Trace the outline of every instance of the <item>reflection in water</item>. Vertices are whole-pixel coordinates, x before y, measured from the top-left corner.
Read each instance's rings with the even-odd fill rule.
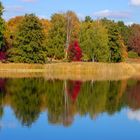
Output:
[[[5,87],[6,80],[4,79],[0,79],[0,119],[3,115],[3,100],[6,92]]]
[[[136,111],[129,111],[128,114],[128,118],[132,120],[135,120],[140,121],[140,110]]]
[[[88,114],[92,119],[99,115],[105,112],[112,115],[120,110],[125,107],[129,107],[133,110],[140,109],[140,81],[131,82],[126,80],[120,81],[103,81],[99,82],[95,81],[82,82],[78,81],[61,81],[57,80],[53,81],[47,81],[42,78],[35,78],[33,79],[0,79],[0,117],[4,116],[3,115],[3,110],[4,106],[9,105],[13,110],[16,117],[21,123],[21,124],[29,127],[38,119],[41,112],[47,110],[48,119],[49,123],[54,124],[61,124],[65,126],[68,126],[72,124],[74,120],[74,115],[79,114],[82,116]],[[132,116],[130,111],[129,116]]]
[[[129,87],[128,86],[127,93],[127,98],[126,96],[127,100],[127,104],[132,108],[135,110],[140,108],[140,81],[139,81],[135,83],[131,83],[133,84]]]

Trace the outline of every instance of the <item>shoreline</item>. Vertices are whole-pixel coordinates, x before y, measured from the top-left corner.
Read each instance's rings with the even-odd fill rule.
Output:
[[[78,80],[82,81],[93,80],[119,80],[128,79],[134,77],[140,77],[140,63],[103,63],[83,62],[78,62],[66,63],[62,62],[64,63],[59,63],[43,64],[45,65],[39,64],[28,64],[16,63],[18,64],[12,63],[0,63],[0,78],[26,78],[45,77],[43,78],[48,79],[73,80]]]

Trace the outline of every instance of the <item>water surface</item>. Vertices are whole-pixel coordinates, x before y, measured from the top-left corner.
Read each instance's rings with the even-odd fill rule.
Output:
[[[132,139],[139,140],[140,138],[140,132],[139,134],[140,126],[140,81],[136,80],[110,81],[86,81],[88,82],[65,80],[67,81],[53,80],[46,80],[43,78],[20,78],[18,79],[0,79],[0,139],[3,140],[26,140],[30,140],[32,139],[37,140],[41,139],[42,140],[70,140],[74,139],[83,140],[87,139],[90,140],[106,140],[110,139],[117,140],[125,140],[123,139],[132,140]]]

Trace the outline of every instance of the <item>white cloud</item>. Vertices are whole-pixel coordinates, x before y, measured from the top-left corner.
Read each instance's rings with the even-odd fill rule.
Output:
[[[10,12],[19,12],[24,11],[24,7],[23,6],[15,5],[10,5],[12,6],[7,6],[5,7],[5,11]]]
[[[107,9],[105,10],[99,11],[94,13],[94,17],[95,16],[99,18],[107,17],[112,18],[129,18],[130,17],[130,13],[129,12],[121,11],[112,11]]]
[[[125,22],[125,25],[130,26],[135,23],[133,22]]]
[[[80,20],[84,20],[85,19],[85,15],[81,13],[77,13],[77,15]]]
[[[35,0],[21,0],[21,1],[30,3],[35,2],[37,1]]]
[[[138,6],[140,6],[140,0],[131,0],[131,5]]]
[[[128,114],[127,114],[129,119],[134,120],[140,121],[140,110],[136,111],[129,111]]]

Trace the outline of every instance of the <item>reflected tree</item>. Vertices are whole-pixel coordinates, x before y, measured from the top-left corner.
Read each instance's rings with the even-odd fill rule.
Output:
[[[46,88],[43,86],[44,81],[39,79],[16,79],[14,80],[9,80],[8,87],[8,92],[11,96],[11,106],[12,106],[16,116],[21,122],[22,124],[27,126],[31,126],[32,123],[35,122],[38,117],[39,117],[40,111],[41,100],[41,96],[44,90],[42,89]]]
[[[0,79],[0,118],[2,118],[4,112],[3,111],[4,102],[3,102],[5,95],[6,90],[5,87],[6,83],[6,79]]]
[[[140,109],[140,83],[138,80],[137,83],[134,85],[130,85],[128,88],[126,93],[127,93],[125,97],[126,103],[128,106],[134,110]]]
[[[111,115],[119,111],[123,108],[127,106],[133,109],[140,109],[139,99],[140,101],[139,94],[140,86],[140,82],[134,82],[130,83],[130,82],[126,80],[120,81],[90,81],[84,82],[68,80],[64,81],[56,80],[45,80],[42,78],[35,78],[29,79],[0,79],[0,114],[2,117],[3,111],[3,106],[6,105],[6,97],[8,97],[8,102],[14,111],[15,115],[22,125],[30,127],[38,118],[41,112],[47,110],[48,119],[49,123],[54,124],[62,125],[67,127],[73,123],[75,114],[80,114],[81,116],[88,115],[93,119],[103,113],[107,113]]]

